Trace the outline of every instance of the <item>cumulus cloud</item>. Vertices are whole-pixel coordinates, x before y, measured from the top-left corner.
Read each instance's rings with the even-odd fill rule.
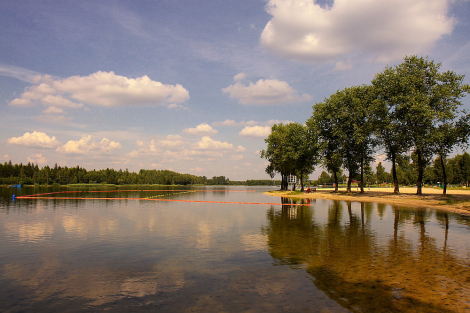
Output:
[[[268,126],[273,126],[275,124],[283,123],[284,125],[287,124],[292,123],[292,121],[286,120],[282,121],[278,120],[270,120],[268,121],[263,123],[263,125]]]
[[[247,126],[240,131],[239,135],[243,137],[261,138],[265,138],[268,137],[271,132],[271,127],[267,126]]]
[[[42,154],[35,154],[27,158],[28,162],[37,164],[42,165],[43,165],[47,164],[47,160],[46,157],[42,156]]]
[[[238,99],[241,104],[276,104],[293,102],[306,101],[311,99],[311,95],[305,94],[299,96],[297,91],[295,90],[286,82],[273,79],[267,79],[265,80],[261,79],[255,84],[251,83],[247,86],[239,82],[222,89],[223,92],[229,94],[230,98]]]
[[[168,105],[167,108],[170,109],[175,109],[186,110],[188,109],[184,106],[180,104],[172,103]]]
[[[254,126],[259,124],[259,122],[251,120],[252,121],[244,122],[246,121],[237,122],[233,120],[228,120],[228,119],[222,122],[214,122],[213,121],[212,126]]]
[[[335,70],[343,71],[352,69],[352,64],[350,58],[347,62],[339,61],[336,63]]]
[[[13,100],[9,103],[10,106],[25,107],[31,107],[35,105],[30,99],[24,98],[17,98]]]
[[[430,48],[443,36],[451,33],[455,24],[454,18],[448,16],[450,0],[354,0],[335,0],[331,6],[320,6],[317,1],[307,0],[269,0],[266,9],[272,17],[263,30],[260,40],[263,46],[281,56],[303,62],[321,62],[330,61],[341,55],[353,52],[362,52],[371,53],[377,61],[386,62],[395,59],[400,59],[407,55],[420,53]]]
[[[191,168],[190,170],[191,172],[202,173],[206,170],[205,169],[201,167],[194,167],[196,168]]]
[[[218,131],[214,129],[209,125],[207,123],[203,123],[194,128],[188,128],[183,130],[183,132],[188,134],[201,136],[204,135],[213,135],[217,133]]]
[[[64,124],[68,122],[73,119],[72,117],[68,117],[63,115],[55,115],[47,114],[45,115],[41,115],[36,117],[36,120],[47,123],[49,123]]]
[[[56,140],[55,136],[49,137],[46,133],[42,132],[33,131],[33,133],[26,132],[23,136],[19,137],[12,137],[7,140],[8,144],[12,144],[17,145],[30,147],[47,148],[54,148],[61,144]]]
[[[48,114],[60,114],[64,113],[64,110],[63,109],[51,106],[47,109],[43,111],[43,113]]]
[[[240,145],[239,145],[236,150],[238,152],[242,152],[246,151],[246,148]]]
[[[165,137],[165,139],[152,140],[152,144],[163,148],[179,148],[183,147],[184,143],[181,136],[177,135],[170,135]]]
[[[119,142],[111,141],[107,138],[103,138],[99,144],[99,148],[101,151],[102,152],[106,154],[112,153],[113,151],[118,150],[122,148],[122,146]]]
[[[64,154],[87,154],[93,152],[100,152],[104,154],[108,154],[120,149],[122,147],[119,142],[111,141],[107,138],[103,138],[100,142],[96,142],[91,139],[91,135],[84,134],[81,139],[77,140],[71,140],[56,149],[56,152]]]
[[[235,161],[242,160],[244,158],[243,155],[232,155],[230,158],[231,161]]]
[[[27,88],[20,98],[15,99],[8,104],[12,106],[30,106],[39,103],[50,106],[78,108],[83,107],[83,103],[91,105],[108,107],[128,105],[169,105],[169,107],[174,107],[183,102],[189,99],[189,93],[184,87],[178,84],[174,85],[168,85],[157,81],[151,80],[147,75],[136,78],[128,78],[123,76],[117,75],[113,72],[103,72],[99,71],[88,76],[74,76],[64,79],[54,79],[47,75],[45,76],[36,75],[32,80],[37,84]]]
[[[194,145],[194,149],[203,150],[229,150],[233,149],[233,145],[226,142],[215,141],[208,136],[205,136],[200,139],[202,140],[198,142]]]
[[[246,78],[246,74],[242,72],[243,73],[240,73],[234,76],[234,81],[240,81]]]
[[[83,107],[83,103],[76,103],[64,98],[60,96],[47,95],[41,99],[41,102],[45,105],[51,106],[54,107],[62,107],[75,108],[79,108]]]

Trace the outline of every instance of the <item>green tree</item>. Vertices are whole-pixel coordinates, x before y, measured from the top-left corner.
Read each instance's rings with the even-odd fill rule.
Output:
[[[266,158],[269,162],[266,171],[273,178],[275,173],[279,173],[282,179],[281,184],[281,189],[286,191],[288,187],[287,178],[289,174],[297,174],[301,179],[313,171],[318,158],[317,156],[318,152],[315,133],[311,131],[305,126],[298,123],[290,123],[285,125],[281,123],[279,124],[274,124],[271,129],[271,134],[264,140],[267,144],[267,149],[261,151],[261,158]],[[301,182],[303,189],[303,180]]]
[[[443,73],[439,72],[441,64],[422,57],[412,56],[405,58],[401,64],[393,68],[387,68],[383,73],[376,76],[375,92],[378,94],[377,98],[386,102],[387,114],[389,114],[392,106],[393,118],[396,119],[403,137],[398,136],[398,146],[403,148],[408,144],[416,154],[417,164],[417,194],[422,195],[423,172],[425,163],[430,160],[435,150],[436,135],[438,126],[444,124],[444,120],[452,120],[461,104],[460,100],[469,90],[469,86],[463,84],[463,76],[450,71]],[[392,131],[397,130],[393,126]],[[407,142],[405,146],[401,142]],[[374,110],[375,113],[381,110]]]
[[[456,114],[450,110],[447,117],[443,118],[438,126],[435,128],[434,141],[433,145],[434,151],[439,157],[441,165],[443,185],[443,193],[445,196],[447,189],[448,177],[446,167],[446,157],[453,151],[454,147],[458,146],[464,149],[468,146],[468,140],[470,132],[469,119],[470,121],[470,114],[462,115],[457,121],[453,121]]]
[[[342,164],[349,172],[347,191],[351,192],[351,181],[360,168],[361,171],[361,192],[363,192],[364,180],[363,178],[364,166],[372,160],[372,156],[375,144],[372,135],[372,126],[370,122],[369,106],[373,95],[369,86],[357,86],[338,91],[327,98],[321,103],[315,104],[313,114],[307,123],[309,127],[316,130],[320,141],[322,154],[326,168],[335,176]],[[338,184],[337,176],[335,177],[336,187]]]
[[[386,172],[385,171],[385,167],[381,164],[383,163],[379,162],[376,167],[376,179],[379,184],[380,184],[386,181],[386,175],[385,177]]]

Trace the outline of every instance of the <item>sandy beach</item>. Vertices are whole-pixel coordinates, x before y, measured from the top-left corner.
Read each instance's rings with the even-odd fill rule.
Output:
[[[416,195],[416,188],[404,187],[400,188],[400,195],[393,194],[394,189],[392,188],[365,188],[365,193],[360,194],[359,190],[353,189],[351,193],[346,193],[345,188],[340,188],[336,194],[333,188],[327,188],[319,189],[315,192],[306,194],[292,194],[288,191],[275,191],[266,193],[272,196],[283,196],[297,198],[322,198],[336,200],[368,202],[375,202],[386,203],[401,206],[429,207],[467,215],[470,215],[470,190],[447,190],[447,195],[442,195],[442,189],[428,188],[422,188],[423,196]]]

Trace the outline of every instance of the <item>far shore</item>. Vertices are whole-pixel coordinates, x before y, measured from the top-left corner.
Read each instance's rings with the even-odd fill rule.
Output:
[[[312,199],[321,198],[335,200],[366,202],[375,202],[391,204],[399,206],[403,206],[426,207],[438,209],[461,214],[470,215],[470,190],[447,190],[447,195],[442,195],[442,189],[428,188],[422,188],[423,196],[416,195],[416,188],[404,187],[400,188],[400,195],[393,194],[394,188],[385,188],[365,188],[363,195],[355,188],[348,194],[344,188],[339,188],[339,191],[335,193],[333,188],[322,188],[312,193],[302,193],[287,191],[282,191],[278,190],[264,193],[273,196],[278,196],[296,198],[308,198]]]

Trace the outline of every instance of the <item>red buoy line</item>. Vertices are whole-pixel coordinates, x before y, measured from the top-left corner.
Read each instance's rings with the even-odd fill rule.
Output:
[[[56,194],[76,193],[97,192],[107,192],[140,191],[182,191],[186,192],[197,191],[207,191],[205,190],[116,190],[112,191],[63,191],[29,195],[21,196],[17,196],[16,199],[34,199],[57,200],[126,200],[153,201],[176,202],[203,203],[228,204],[238,204],[269,205],[275,205],[298,206],[310,206],[310,204],[278,203],[247,202],[221,201],[194,200],[176,199],[161,199],[150,197],[146,198],[122,197],[117,198],[95,197],[68,197],[50,196]],[[219,191],[218,189],[213,191]],[[249,192],[253,192],[253,190]]]
[[[58,194],[67,193],[82,193],[86,192],[95,193],[106,193],[129,192],[153,192],[151,191],[160,192],[185,192],[189,191],[194,192],[255,192],[255,190],[199,190],[192,190],[188,189],[184,190],[142,190],[138,189],[140,190],[104,190],[100,191],[100,190],[78,191],[61,191],[45,193],[38,194],[34,194],[21,196],[17,196],[16,199],[27,198],[35,197],[36,198],[39,196]]]

